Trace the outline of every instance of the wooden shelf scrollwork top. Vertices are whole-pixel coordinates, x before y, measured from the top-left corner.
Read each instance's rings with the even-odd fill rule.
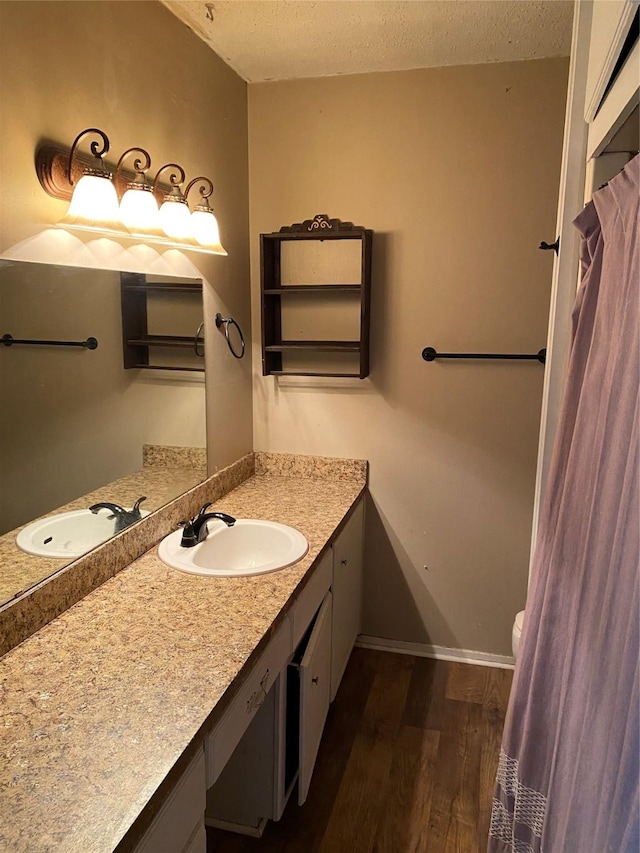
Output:
[[[279,233],[321,233],[325,231],[339,232],[352,231],[362,231],[367,230],[360,226],[355,225],[351,222],[344,222],[336,218],[331,219],[325,214],[317,214],[311,219],[305,220],[300,223],[296,223],[289,226],[282,226]]]

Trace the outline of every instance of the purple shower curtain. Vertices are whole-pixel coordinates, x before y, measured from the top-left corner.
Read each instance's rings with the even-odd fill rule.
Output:
[[[489,853],[637,853],[640,849],[639,808],[640,695],[639,672],[639,594],[640,535],[638,402],[640,381],[639,352],[640,273],[638,227],[640,183],[640,157],[636,157],[598,193],[574,222],[582,235],[582,279],[573,316],[573,337],[561,417],[538,533],[533,578],[500,755],[488,848]]]

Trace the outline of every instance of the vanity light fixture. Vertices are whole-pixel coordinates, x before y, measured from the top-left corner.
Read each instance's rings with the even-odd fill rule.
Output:
[[[145,175],[151,164],[150,156],[146,150],[134,147],[127,150],[121,156],[116,167],[116,175],[120,172],[123,161],[129,154],[136,152],[144,155],[144,162],[137,157],[132,164],[136,174],[133,181],[129,182],[120,202],[120,218],[124,226],[134,235],[142,237],[157,235],[158,229],[158,206],[153,193],[152,187],[147,183]]]
[[[159,223],[162,230],[168,237],[178,241],[193,238],[190,225],[190,211],[185,197],[180,188],[186,178],[184,170],[177,164],[170,163],[163,166],[159,169],[154,182],[154,191],[158,189],[159,176],[167,169],[174,169],[178,171],[168,175],[171,187],[169,192],[165,194],[164,199],[159,211]]]
[[[145,149],[137,147],[127,149],[120,157],[113,175],[103,160],[110,147],[109,139],[104,132],[96,128],[90,128],[77,135],[70,149],[51,144],[42,144],[36,152],[36,169],[41,185],[50,196],[71,201],[68,212],[59,225],[64,228],[88,231],[210,254],[227,255],[220,242],[218,223],[208,200],[213,192],[213,185],[209,178],[202,176],[189,181],[184,194],[181,189],[186,180],[185,172],[179,164],[169,163],[159,169],[151,186],[146,179],[152,159]],[[90,144],[93,161],[78,151],[78,144],[86,134],[95,134],[101,139]],[[191,213],[187,200],[189,191],[199,183],[200,202]],[[125,158],[134,153],[141,155],[133,160],[133,174],[122,169]],[[167,184],[161,183],[161,176],[170,170]]]
[[[209,248],[214,251],[220,252],[224,251],[220,243],[219,226],[215,215],[209,204],[208,200],[213,192],[213,183],[207,178],[202,176],[192,180],[188,185],[185,192],[185,197],[188,198],[189,192],[195,184],[200,183],[199,191],[201,199],[200,203],[196,206],[190,216],[191,231],[199,245]]]
[[[67,179],[70,185],[74,187],[68,212],[63,222],[64,225],[84,230],[92,230],[96,227],[111,233],[120,229],[118,197],[114,186],[112,173],[108,172],[101,157],[109,151],[109,140],[103,132],[95,128],[91,128],[79,133],[71,146],[67,171]],[[94,133],[101,137],[102,147],[95,139],[91,144],[90,149],[96,161],[93,166],[85,168],[79,181],[75,183],[72,172],[75,151],[80,140],[88,133]]]

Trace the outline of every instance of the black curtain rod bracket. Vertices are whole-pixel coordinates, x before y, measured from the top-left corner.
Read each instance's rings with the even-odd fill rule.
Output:
[[[545,365],[546,359],[546,349],[542,349],[536,354],[524,354],[504,353],[500,354],[492,353],[442,353],[438,352],[432,347],[425,347],[422,352],[422,357],[425,361],[430,362],[440,359],[472,359],[495,360],[535,360]]]
[[[65,341],[43,340],[21,339],[16,339],[10,334],[4,334],[0,340],[3,345],[8,347],[14,345],[34,345],[53,346],[80,347],[91,350],[95,350],[98,346],[98,340],[94,337],[89,337],[84,341]]]
[[[558,237],[554,243],[547,243],[546,241],[542,241],[539,246],[539,249],[546,251],[553,250],[558,256],[559,252],[560,238]]]

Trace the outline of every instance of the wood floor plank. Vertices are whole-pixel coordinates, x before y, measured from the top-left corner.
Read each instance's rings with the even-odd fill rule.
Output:
[[[440,733],[407,726],[402,727],[397,743],[395,754],[384,797],[384,809],[372,853],[428,853],[429,821]]]
[[[498,693],[498,701],[489,705],[483,705],[481,719],[481,743],[482,747],[480,763],[480,803],[479,830],[482,837],[487,838],[489,829],[492,802],[502,734],[512,680],[513,672],[501,670],[503,674],[496,682],[499,688]]]
[[[446,720],[443,714],[445,706],[445,694],[447,685],[450,662],[420,657],[415,659],[403,722],[404,725],[432,731],[440,731],[444,728]]]
[[[436,776],[432,799],[428,853],[477,853],[483,849],[480,845],[479,808],[480,756],[481,752],[480,733],[480,723],[481,709],[473,703],[447,700],[447,724],[441,734],[435,771]]]
[[[508,698],[513,672],[512,670],[458,663],[451,663],[448,674],[445,698],[481,704],[487,707],[499,708],[504,706]]]
[[[359,730],[356,736],[320,849],[320,853],[336,853],[343,850],[352,853],[371,853],[384,803],[384,794],[405,707],[414,660],[408,656],[387,653],[385,658],[380,660],[380,669],[371,688]]]

